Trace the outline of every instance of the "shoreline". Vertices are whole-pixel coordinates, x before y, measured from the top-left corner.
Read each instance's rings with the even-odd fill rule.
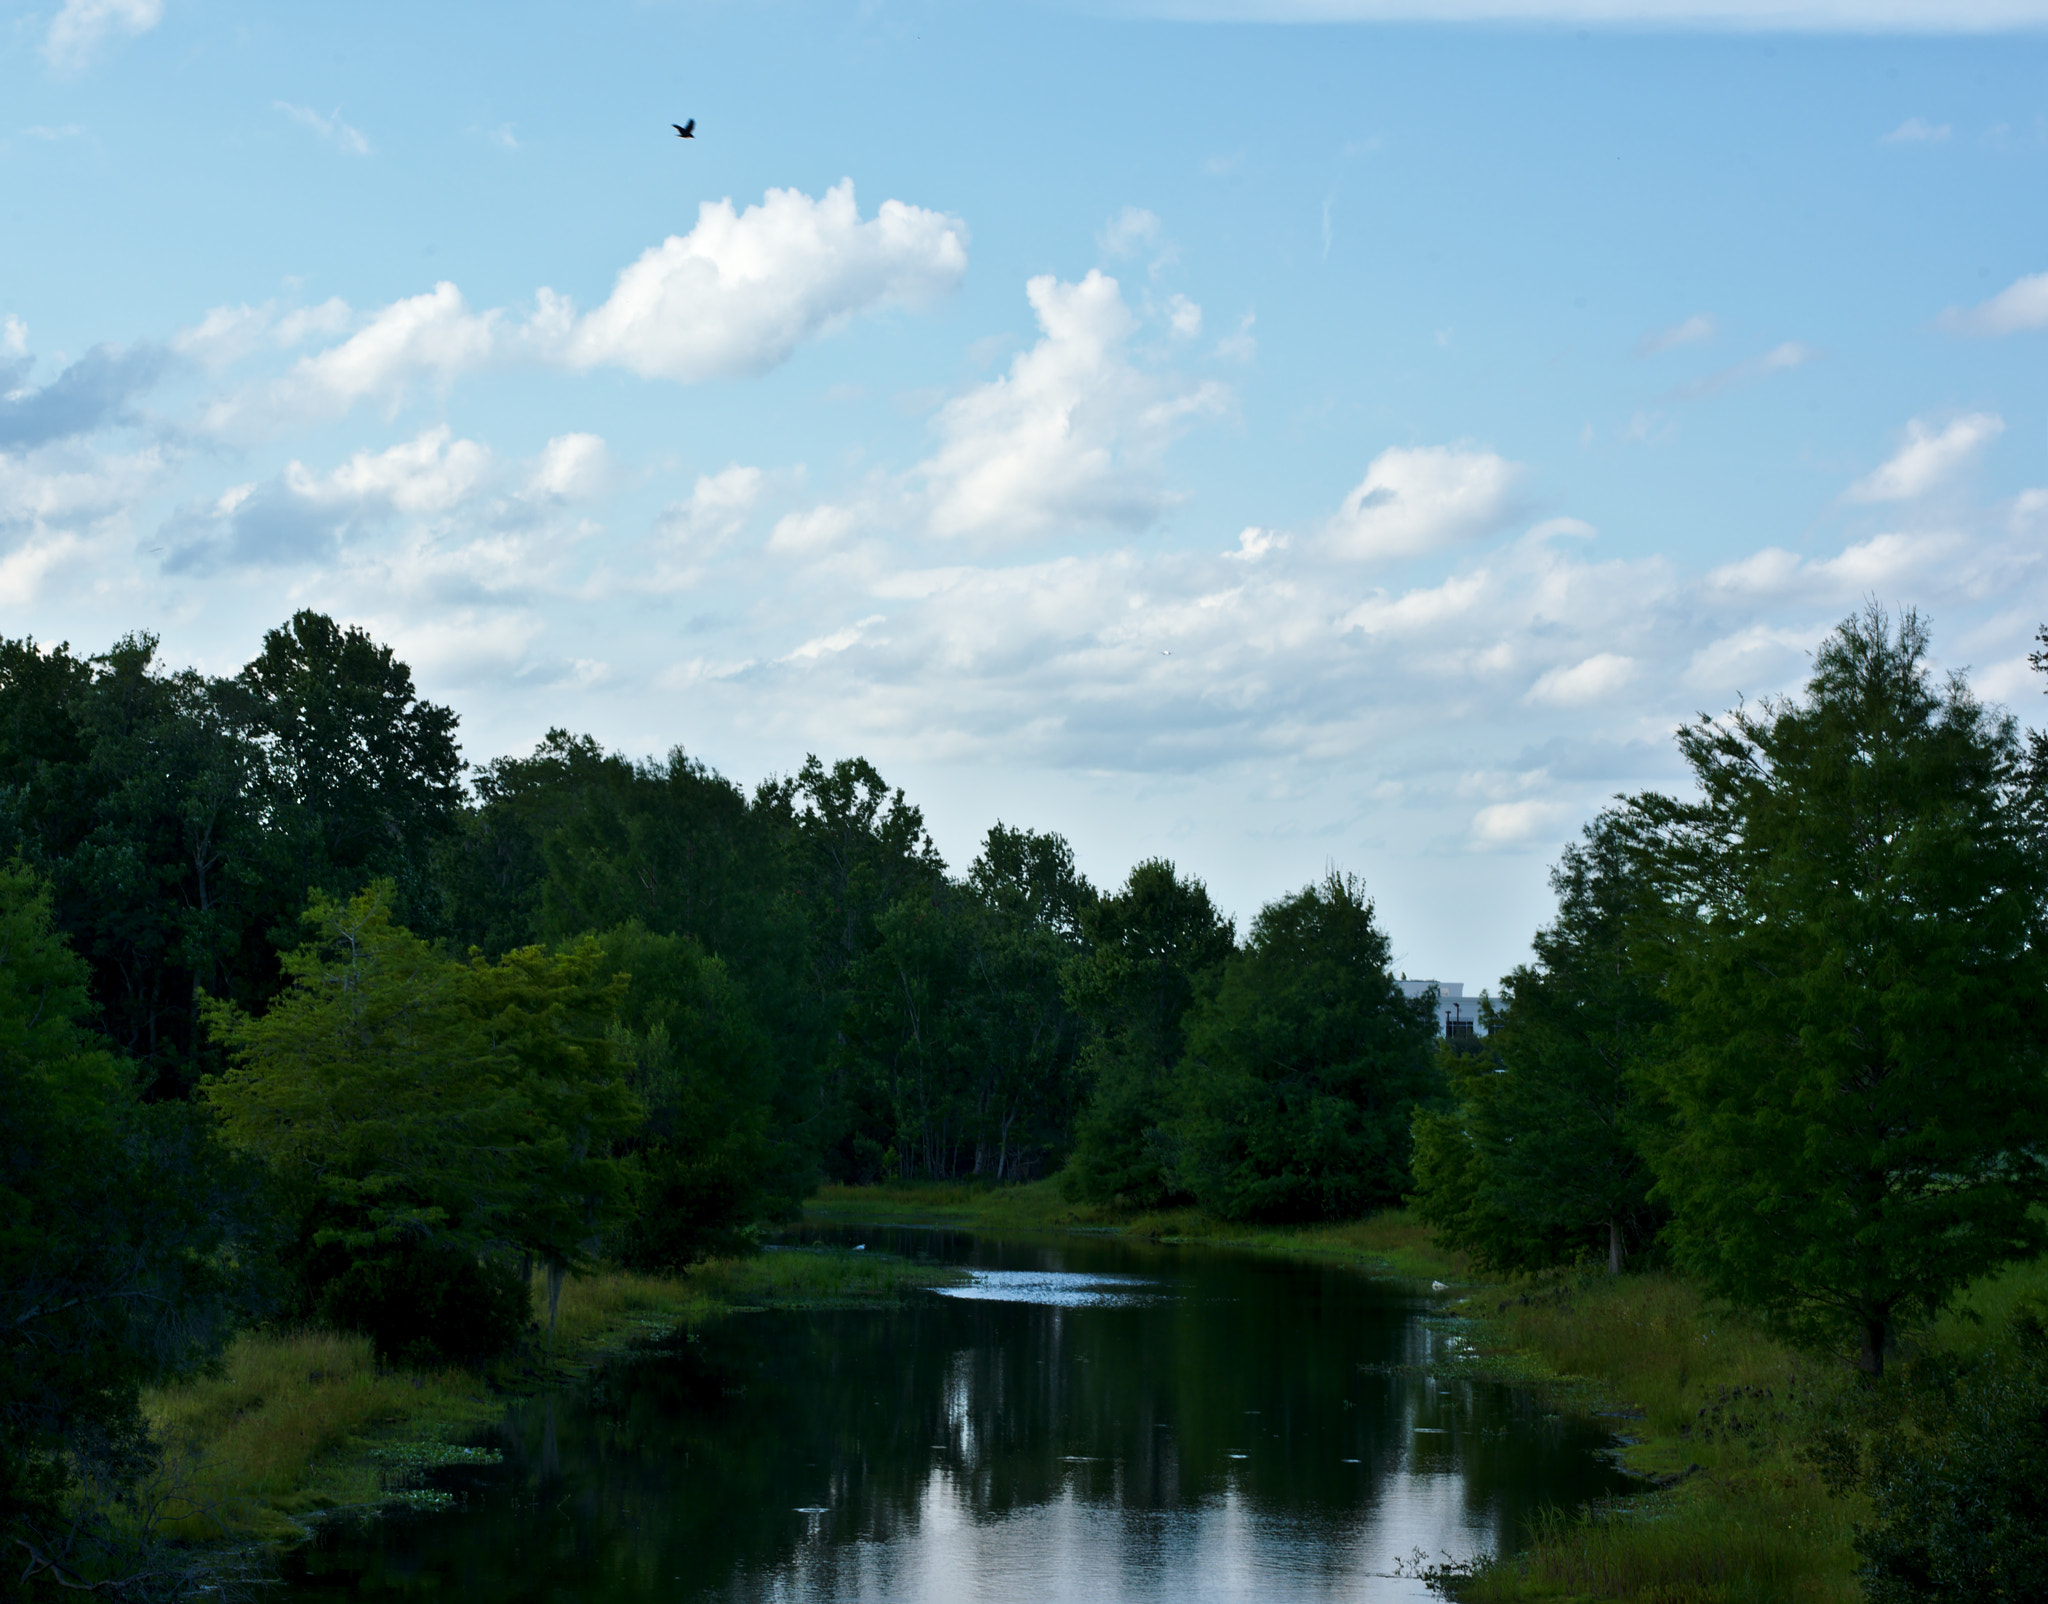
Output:
[[[707,1261],[676,1277],[606,1271],[565,1279],[552,1343],[543,1324],[520,1353],[490,1370],[383,1368],[375,1364],[367,1337],[315,1329],[244,1332],[230,1345],[216,1373],[144,1393],[144,1412],[164,1449],[163,1467],[145,1493],[161,1535],[194,1542],[288,1546],[311,1536],[311,1523],[348,1510],[435,1506],[439,1495],[422,1486],[423,1473],[447,1464],[491,1462],[465,1441],[502,1418],[509,1400],[574,1381],[634,1342],[740,1313],[860,1306],[959,1279],[959,1271],[887,1255],[797,1247],[773,1248],[745,1259]],[[535,1273],[533,1307],[545,1310],[541,1276]]]

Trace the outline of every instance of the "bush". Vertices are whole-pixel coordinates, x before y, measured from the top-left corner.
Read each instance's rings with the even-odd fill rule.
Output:
[[[481,1260],[456,1245],[411,1240],[378,1253],[355,1258],[315,1292],[315,1307],[324,1324],[369,1336],[379,1361],[427,1369],[440,1364],[479,1366],[498,1359],[511,1350],[531,1323],[531,1292],[515,1267],[496,1260]]]
[[[1923,1601],[1996,1598],[2014,1604],[2048,1600],[2048,1339],[2037,1316],[2025,1309],[2014,1317],[2010,1350],[1966,1363],[1942,1356],[1908,1366],[1902,1424],[1876,1442],[1868,1487],[1876,1520],[1856,1535],[1869,1604],[1919,1604]]]

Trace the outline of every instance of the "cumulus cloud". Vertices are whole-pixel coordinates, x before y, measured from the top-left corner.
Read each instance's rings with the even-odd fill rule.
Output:
[[[863,222],[848,178],[815,201],[797,190],[770,190],[762,203],[737,214],[730,201],[702,203],[695,228],[650,249],[621,273],[609,299],[576,322],[561,350],[570,366],[618,365],[647,376],[690,382],[762,372],[786,360],[799,344],[833,333],[856,315],[889,306],[926,304],[955,287],[967,268],[966,229],[958,219],[891,199]]]
[[[37,389],[22,388],[0,396],[0,450],[20,449],[98,430],[132,417],[132,404],[160,379],[168,362],[164,348],[146,343],[129,347],[99,346],[65,368],[47,384]],[[19,324],[10,319],[10,346]],[[20,345],[25,346],[26,330],[20,329]]]
[[[153,29],[162,19],[162,0],[66,0],[46,32],[43,48],[46,59],[61,71],[78,71],[88,64],[107,40],[116,35],[138,36]]]
[[[1461,543],[1497,529],[1514,513],[1513,490],[1522,469],[1491,452],[1460,447],[1397,447],[1384,450],[1370,465],[1364,479],[1347,495],[1327,531],[1332,547],[1344,556],[1361,559],[1413,557]]]
[[[1007,374],[952,399],[936,415],[940,447],[914,472],[928,495],[927,528],[938,537],[1015,538],[1062,528],[1100,524],[1137,528],[1152,522],[1173,500],[1159,481],[1160,462],[1168,445],[1194,420],[1221,412],[1228,399],[1220,383],[1193,383],[1139,368],[1128,354],[1137,323],[1115,280],[1093,269],[1077,284],[1039,275],[1025,289],[1041,329],[1039,341],[1013,359]]]
[[[1923,419],[1914,419],[1907,425],[1905,442],[1893,457],[1845,492],[1847,500],[1868,503],[1904,501],[1919,497],[1942,484],[2004,430],[2003,419],[1992,413],[1973,413],[1958,417],[1937,432]]]
[[[332,115],[323,115],[308,107],[299,106],[279,100],[273,103],[275,109],[345,154],[366,156],[372,153],[368,140],[360,131],[340,120],[338,108]]]
[[[332,416],[373,398],[397,405],[420,380],[441,386],[488,367],[525,363],[584,369],[607,365],[684,383],[763,372],[788,359],[800,344],[829,335],[857,316],[889,307],[921,305],[957,285],[966,264],[966,232],[959,220],[890,199],[867,221],[859,217],[850,180],[815,201],[795,190],[770,190],[764,202],[737,214],[729,201],[702,204],[696,228],[650,249],[621,273],[607,301],[581,316],[569,298],[542,287],[525,317],[500,307],[473,311],[456,285],[448,281],[360,317],[339,301],[283,312],[274,305],[217,308],[179,338],[179,347],[210,366],[225,366],[269,345],[288,347],[315,333],[331,335],[358,324],[340,343],[300,359],[284,377],[216,403],[206,414],[206,426],[225,435],[291,416]]]
[[[2018,279],[1994,296],[1970,309],[1950,309],[1942,314],[1940,323],[1951,331],[1974,335],[1996,336],[2048,327],[2048,273],[2039,273]]]
[[[1576,707],[1608,699],[1626,687],[1635,676],[1638,665],[1632,657],[1610,652],[1599,652],[1572,665],[1554,668],[1541,675],[1527,694],[1525,701],[1563,707]]]

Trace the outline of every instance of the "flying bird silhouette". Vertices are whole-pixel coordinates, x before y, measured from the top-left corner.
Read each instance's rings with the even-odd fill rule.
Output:
[[[691,118],[684,125],[671,124],[680,138],[689,139],[694,137],[695,118]]]

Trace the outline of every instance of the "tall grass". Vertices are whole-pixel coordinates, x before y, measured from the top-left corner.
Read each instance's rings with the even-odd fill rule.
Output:
[[[432,1463],[435,1446],[500,1417],[504,1398],[489,1380],[464,1370],[380,1371],[367,1338],[325,1331],[245,1333],[232,1344],[217,1372],[145,1395],[144,1407],[166,1456],[151,1498],[162,1505],[164,1535],[197,1539],[228,1537],[280,1540],[303,1534],[302,1517],[323,1510],[377,1503],[392,1494],[390,1466]],[[914,1264],[883,1254],[796,1250],[703,1264],[676,1278],[606,1270],[565,1280],[552,1344],[537,1336],[529,1379],[543,1379],[635,1337],[747,1308],[832,1306],[886,1298],[910,1288],[964,1280],[952,1267]],[[536,1275],[534,1307],[545,1308],[540,1277]]]
[[[375,1502],[381,1491],[378,1467],[360,1451],[374,1438],[402,1425],[415,1434],[444,1434],[494,1418],[499,1410],[480,1378],[455,1370],[420,1373],[379,1372],[367,1338],[324,1331],[243,1334],[228,1349],[218,1373],[144,1395],[145,1411],[166,1454],[154,1494],[164,1501],[166,1535],[202,1538],[230,1536],[287,1537],[303,1530],[293,1517],[322,1509]]]

